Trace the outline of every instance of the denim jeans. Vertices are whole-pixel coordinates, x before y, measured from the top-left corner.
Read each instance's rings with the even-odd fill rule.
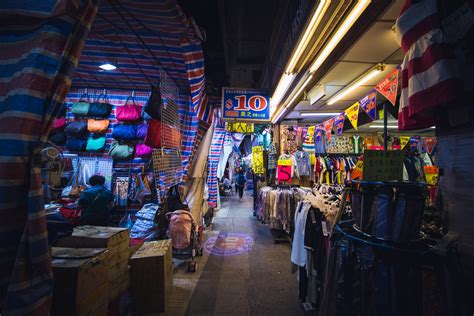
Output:
[[[388,239],[390,238],[392,212],[393,204],[393,188],[388,186],[383,186],[377,189],[375,201],[374,205],[375,211],[375,219],[373,235],[379,238]]]

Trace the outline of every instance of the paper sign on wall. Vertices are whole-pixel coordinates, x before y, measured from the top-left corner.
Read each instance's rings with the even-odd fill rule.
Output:
[[[365,150],[364,154],[363,175],[364,181],[403,181],[403,166],[404,152],[396,150],[387,151]]]
[[[261,146],[256,146],[252,147],[252,158],[253,170],[255,174],[264,174],[265,172],[263,154],[263,147]]]
[[[359,106],[360,106],[359,102],[357,102],[354,104],[345,111],[346,114],[353,127],[357,130],[358,119],[359,111]]]
[[[254,124],[252,123],[248,123],[226,122],[226,130],[230,132],[247,133],[253,133],[254,131]]]

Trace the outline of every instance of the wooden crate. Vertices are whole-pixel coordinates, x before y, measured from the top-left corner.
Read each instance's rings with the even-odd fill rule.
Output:
[[[132,257],[130,261],[131,266],[130,275],[133,308],[139,314],[165,312],[166,308],[166,303],[168,299],[172,284],[172,251],[171,240],[163,240],[161,241],[155,241],[144,243],[141,247]]]
[[[110,289],[109,294],[109,299],[112,300],[116,298],[125,292],[129,287],[129,274],[128,267],[124,272],[114,279],[109,282],[109,287]]]
[[[109,291],[108,268],[108,256],[109,254],[107,249],[88,248],[69,248],[53,247],[51,252],[52,256],[52,265],[54,281],[53,299],[51,313],[53,315],[106,315],[101,307],[108,304]]]

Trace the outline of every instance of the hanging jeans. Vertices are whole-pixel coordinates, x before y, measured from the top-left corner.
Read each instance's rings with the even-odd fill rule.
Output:
[[[394,205],[393,220],[391,239],[397,241],[406,241],[419,238],[419,234],[421,226],[422,217],[424,210],[426,193],[422,192],[423,189],[417,186],[411,186],[397,189]]]

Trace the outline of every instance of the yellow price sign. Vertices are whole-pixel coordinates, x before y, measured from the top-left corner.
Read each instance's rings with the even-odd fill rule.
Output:
[[[279,159],[277,163],[278,166],[291,166],[292,164],[292,160],[290,159]]]
[[[226,130],[230,132],[247,133],[253,133],[254,131],[254,124],[252,123],[229,122],[228,122],[226,124]]]
[[[256,147],[252,147],[252,156],[253,170],[255,174],[264,174],[265,172],[264,164],[263,151],[263,147],[261,146],[254,146]]]

